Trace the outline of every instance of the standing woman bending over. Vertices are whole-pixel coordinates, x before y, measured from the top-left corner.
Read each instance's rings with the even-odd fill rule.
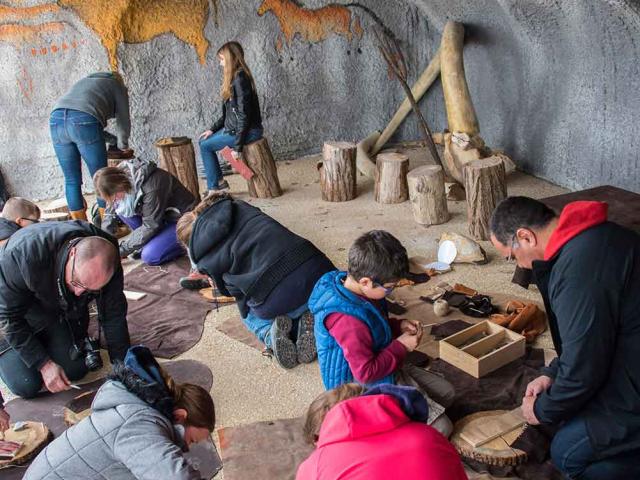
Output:
[[[197,201],[191,192],[184,187],[177,178],[166,171],[157,167],[155,163],[136,159],[129,161],[123,161],[116,167],[106,167],[97,171],[94,177],[95,190],[108,202],[101,228],[110,233],[114,233],[116,215],[134,231],[127,239],[121,242],[119,248],[121,258],[133,254],[139,254],[144,262],[150,265],[159,265],[183,255],[185,251],[176,236],[176,222],[180,216],[194,207]]]
[[[121,76],[116,72],[98,72],[85,77],[72,86],[70,90],[57,101],[50,116],[50,131],[54,149],[65,178],[65,192],[68,208],[73,219],[87,220],[85,203],[81,192],[82,180],[81,157],[85,162],[92,177],[99,168],[107,167],[107,141],[111,144],[115,142],[116,138],[104,130],[109,119],[116,118],[117,122],[117,146],[128,151],[128,143],[130,132],[130,122],[128,93]],[[104,214],[105,201],[99,196],[96,203]]]
[[[244,59],[244,53],[240,44],[236,42],[228,42],[218,50],[217,56],[223,69],[223,80],[221,90],[221,96],[223,101],[222,114],[211,128],[200,135],[199,145],[207,179],[207,187],[209,191],[218,190],[228,188],[228,183],[222,179],[222,172],[215,153],[227,146],[233,148],[235,158],[240,157],[245,144],[251,143],[261,138],[263,134],[263,130],[259,102],[253,77]]]

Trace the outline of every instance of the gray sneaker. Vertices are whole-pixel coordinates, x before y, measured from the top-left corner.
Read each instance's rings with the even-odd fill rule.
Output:
[[[271,347],[274,356],[279,365],[283,368],[288,369],[295,367],[298,363],[298,356],[295,343],[290,338],[292,327],[292,320],[286,316],[279,316],[275,318],[270,331],[271,341]]]
[[[310,363],[314,361],[317,354],[314,330],[314,318],[311,312],[307,311],[298,319],[298,333],[296,341],[296,346],[299,363]]]

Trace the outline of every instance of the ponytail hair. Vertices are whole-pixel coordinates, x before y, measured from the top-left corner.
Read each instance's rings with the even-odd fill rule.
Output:
[[[233,198],[229,193],[221,191],[212,191],[191,211],[187,212],[181,216],[176,225],[176,234],[178,239],[187,250],[189,247],[190,240],[195,222],[201,213],[217,202],[225,198]]]
[[[215,409],[213,401],[208,391],[198,385],[188,383],[178,384],[173,379],[165,370],[160,367],[160,372],[162,377],[169,392],[173,399],[173,409],[183,409],[187,412],[186,425],[196,427],[208,429],[209,432],[213,432],[215,425]]]

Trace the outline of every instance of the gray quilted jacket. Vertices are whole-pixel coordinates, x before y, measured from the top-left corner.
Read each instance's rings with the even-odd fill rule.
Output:
[[[104,384],[98,392],[93,402],[91,415],[66,431],[45,448],[35,459],[22,480],[76,480],[97,479],[120,480],[145,479],[154,480],[174,480],[201,479],[199,472],[192,467],[183,456],[183,440],[167,417],[124,387],[123,383],[111,380]]]

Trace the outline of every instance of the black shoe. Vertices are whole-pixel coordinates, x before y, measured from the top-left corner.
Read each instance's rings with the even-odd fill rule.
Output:
[[[299,363],[310,363],[314,361],[317,353],[314,331],[314,318],[310,311],[306,311],[299,319],[297,340],[296,341],[296,346]]]
[[[198,290],[207,288],[211,286],[208,280],[208,278],[196,272],[193,272],[189,274],[189,276],[179,278],[179,284],[183,289],[194,290]]]
[[[288,316],[277,316],[274,320],[270,333],[271,337],[271,347],[274,356],[279,365],[283,368],[288,369],[295,367],[298,363],[298,358],[296,346],[290,337],[293,322]]]

